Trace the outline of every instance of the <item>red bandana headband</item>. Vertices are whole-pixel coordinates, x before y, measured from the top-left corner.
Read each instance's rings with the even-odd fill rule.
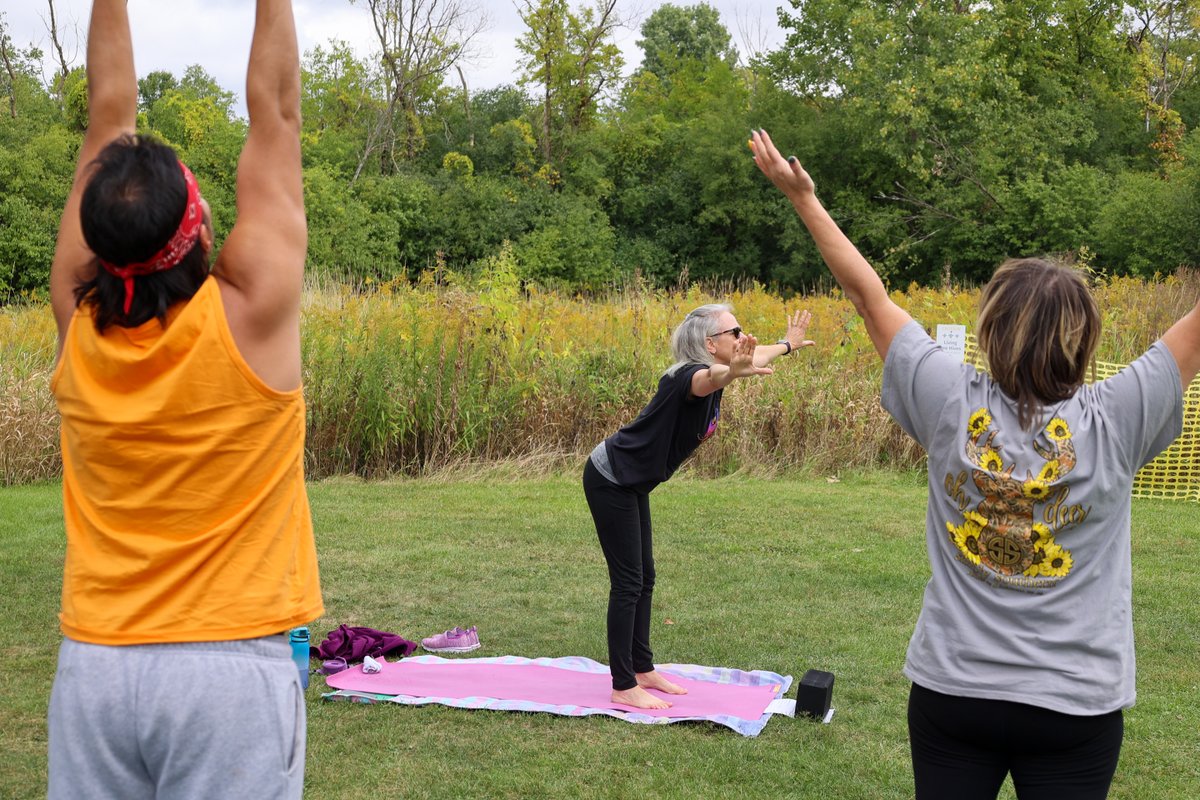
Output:
[[[169,269],[177,265],[192,248],[199,236],[203,220],[198,184],[193,174],[183,163],[179,162],[187,189],[187,200],[183,216],[177,229],[162,249],[146,261],[122,265],[113,265],[101,259],[100,263],[107,272],[123,280],[125,292],[124,313],[129,314],[134,292],[134,277],[150,274]]]

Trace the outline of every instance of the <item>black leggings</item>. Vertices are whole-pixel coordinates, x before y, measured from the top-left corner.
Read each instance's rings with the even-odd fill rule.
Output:
[[[648,494],[637,492],[609,481],[595,467],[589,458],[583,473],[583,487],[609,571],[610,587],[607,621],[609,660],[614,690],[630,689],[637,685],[635,674],[654,671],[653,656],[649,643],[652,595],[655,579]]]
[[[1075,716],[1014,702],[943,695],[914,684],[909,695],[908,720],[917,800],[995,800],[1007,773],[1011,772],[1019,800],[1102,800],[1106,798],[1118,761],[1123,735],[1123,716],[1120,710],[1097,716]]]

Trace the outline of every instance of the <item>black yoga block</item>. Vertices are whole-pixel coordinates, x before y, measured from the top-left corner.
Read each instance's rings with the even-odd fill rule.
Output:
[[[834,674],[818,670],[808,670],[799,682],[796,695],[796,714],[808,715],[822,720],[830,709],[834,679]]]

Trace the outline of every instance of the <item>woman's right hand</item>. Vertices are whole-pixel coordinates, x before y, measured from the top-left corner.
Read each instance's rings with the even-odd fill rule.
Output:
[[[761,129],[752,132],[750,143],[754,156],[754,161],[766,177],[790,199],[794,200],[805,195],[815,194],[815,186],[813,180],[795,156],[784,158],[774,145],[766,131]]]
[[[764,130],[752,132],[751,146],[755,162],[764,175],[785,194],[796,210],[833,275],[864,321],[869,335],[880,357],[884,358],[897,331],[911,320],[910,316],[892,301],[882,281],[871,266],[838,226],[816,197],[812,179],[795,158],[783,158]]]

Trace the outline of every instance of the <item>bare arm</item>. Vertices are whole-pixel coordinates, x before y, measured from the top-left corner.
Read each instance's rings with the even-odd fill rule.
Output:
[[[290,389],[300,385],[299,314],[307,241],[301,168],[300,133],[300,80],[299,57],[291,0],[257,0],[255,27],[248,66],[246,96],[249,119],[248,137],[239,160],[236,186],[237,218],[213,271],[221,283],[231,330],[242,354],[256,372],[275,388]]]
[[[831,272],[864,321],[868,333],[881,359],[885,358],[894,335],[911,320],[909,314],[891,300],[879,276],[840,229],[817,199],[812,179],[795,158],[785,159],[774,146],[765,131],[754,131],[751,142],[757,166],[790,200],[808,230]]]
[[[755,366],[767,366],[776,359],[804,347],[814,346],[815,342],[805,338],[808,326],[811,320],[811,314],[807,311],[797,311],[787,317],[787,331],[784,338],[787,344],[760,345],[755,349],[754,362]]]
[[[91,163],[105,146],[121,135],[135,132],[137,89],[126,0],[93,0],[87,45],[88,125],[60,225],[50,276],[51,301],[59,333],[59,351],[75,307],[74,290],[79,283],[93,278],[95,269],[94,256],[84,241],[80,220],[80,199],[86,184]]]
[[[1175,359],[1181,375],[1182,386],[1185,391],[1200,370],[1200,300],[1196,306],[1169,329],[1162,338]]]

